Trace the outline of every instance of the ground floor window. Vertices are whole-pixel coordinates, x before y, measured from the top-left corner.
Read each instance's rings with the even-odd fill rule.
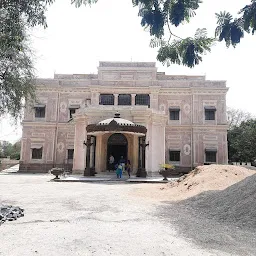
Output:
[[[169,161],[176,161],[176,162],[180,161],[180,151],[178,151],[170,150],[169,153]]]
[[[74,153],[74,149],[68,149],[68,160],[73,160]]]
[[[206,163],[216,163],[216,159],[217,151],[211,151],[207,150],[205,153],[205,159]]]
[[[40,148],[32,148],[32,159],[42,159],[42,152],[43,148],[42,147]]]

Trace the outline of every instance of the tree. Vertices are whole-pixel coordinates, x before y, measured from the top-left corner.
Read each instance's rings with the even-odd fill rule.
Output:
[[[256,147],[255,149],[256,141],[256,119],[250,119],[246,121],[242,121],[242,123],[236,126],[231,127],[231,128],[228,132],[229,159],[232,161],[238,162],[239,161],[248,162],[252,161],[256,159]]]
[[[21,142],[20,140],[13,144],[7,141],[1,141],[0,144],[0,158],[4,158],[9,157],[12,159],[20,159]]]
[[[201,0],[131,0],[134,7],[138,7],[139,11],[138,14],[141,18],[141,25],[149,30],[152,39],[150,43],[150,47],[158,47],[157,60],[168,66],[173,63],[183,65],[191,68],[199,64],[202,60],[204,54],[211,51],[211,46],[216,42],[225,41],[227,48],[231,45],[234,47],[239,43],[244,36],[244,33],[250,33],[254,34],[256,27],[256,0],[251,0],[251,4],[242,7],[238,13],[237,17],[233,17],[229,12],[222,12],[216,14],[217,22],[217,27],[215,32],[216,38],[211,38],[207,36],[207,30],[204,28],[197,29],[193,37],[182,38],[174,34],[172,28],[177,27],[185,22],[189,23],[196,13],[202,2]],[[39,25],[47,27],[45,12],[48,6],[52,4],[55,0],[0,0],[0,115],[8,112],[16,118],[20,115],[25,100],[34,99],[34,88],[33,84],[34,76],[33,64],[31,51],[28,45],[29,40],[27,29],[34,26]],[[79,7],[82,5],[92,5],[99,0],[71,0],[71,3]]]
[[[247,121],[253,118],[252,114],[251,113],[240,110],[241,109],[228,108],[227,111],[227,116],[229,127],[229,129],[231,129],[238,126],[243,122]]]
[[[153,37],[150,44],[151,47],[158,47],[157,60],[168,66],[172,63],[175,64],[181,64],[191,68],[201,63],[203,54],[211,51],[211,47],[213,43],[218,41],[220,42],[224,40],[228,48],[231,44],[234,48],[239,43],[244,36],[245,32],[254,34],[256,27],[256,0],[251,0],[251,4],[244,6],[238,13],[238,17],[234,17],[228,12],[222,12],[216,14],[217,22],[217,27],[215,31],[216,38],[211,38],[207,37],[207,32],[205,28],[197,29],[193,38],[192,37],[182,38],[174,34],[172,31],[173,26],[177,27],[185,22],[189,23],[192,18],[196,15],[196,11],[200,6],[203,1],[199,0],[132,0],[133,5],[139,8],[139,12],[138,14],[141,18],[141,25],[149,30],[151,36]],[[83,4],[91,5],[99,0],[72,0],[72,3],[75,3],[78,8]]]
[[[27,29],[32,26],[39,25],[47,26],[46,22],[46,18],[44,14],[47,6],[53,2],[52,0],[2,0],[0,3],[0,116],[6,113],[10,113],[16,120],[21,114],[21,112],[24,102],[29,99],[34,99],[34,73],[32,55],[29,45],[29,39]]]

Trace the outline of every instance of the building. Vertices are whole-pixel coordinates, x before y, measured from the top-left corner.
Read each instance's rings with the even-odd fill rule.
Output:
[[[227,143],[226,94],[228,90],[225,81],[207,81],[204,76],[180,76],[166,75],[162,72],[158,72],[154,62],[99,62],[98,74],[83,74],[73,75],[55,74],[53,79],[40,79],[36,80],[37,96],[37,103],[32,106],[27,106],[23,123],[23,129],[20,171],[47,171],[54,166],[69,167],[75,173],[83,173],[87,166],[88,176],[91,169],[100,172],[108,170],[108,160],[111,153],[117,161],[122,156],[131,161],[132,169],[134,173],[143,168],[151,175],[159,170],[159,165],[165,163],[173,163],[179,171],[185,172],[200,164],[226,164],[228,160]]]

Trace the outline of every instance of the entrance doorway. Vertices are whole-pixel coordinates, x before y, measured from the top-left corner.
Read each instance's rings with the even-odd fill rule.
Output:
[[[110,155],[114,155],[113,156],[115,160],[114,164],[117,164],[118,162],[121,158],[122,155],[124,159],[127,160],[128,146],[128,142],[126,138],[123,134],[119,133],[114,133],[116,134],[113,134],[109,137],[107,147],[107,166],[106,166],[108,170],[110,169],[109,162]]]

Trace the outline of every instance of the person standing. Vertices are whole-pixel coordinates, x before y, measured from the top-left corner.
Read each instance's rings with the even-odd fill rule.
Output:
[[[127,173],[128,173],[130,179],[131,169],[131,165],[130,160],[127,160],[126,169]]]
[[[114,170],[114,162],[115,160],[112,154],[111,154],[109,158],[109,173],[110,171],[110,170]]]

